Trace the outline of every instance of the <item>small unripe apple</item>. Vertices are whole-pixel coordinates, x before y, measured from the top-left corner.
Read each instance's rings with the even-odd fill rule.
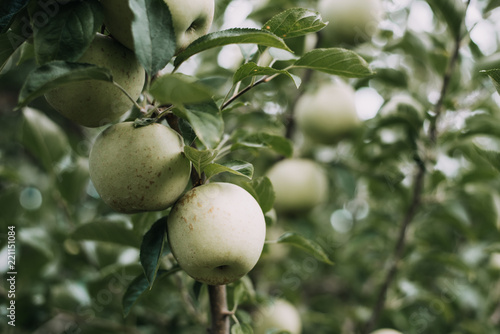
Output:
[[[383,8],[380,0],[320,0],[318,9],[322,17],[323,21],[329,21],[329,23],[322,31],[324,38],[324,42],[330,46],[335,46],[334,44],[341,42],[353,44],[369,40],[376,32],[379,24],[383,16]]]
[[[402,334],[401,332],[391,329],[380,329],[370,333],[373,334]]]
[[[208,32],[212,24],[214,13],[214,0],[192,0],[188,1],[180,0],[163,0],[170,10],[176,41],[176,49],[178,53],[187,47],[191,43]],[[128,0],[100,0],[104,9],[105,23],[112,36],[125,46],[132,50],[134,49],[134,43],[132,35],[131,25],[133,18],[133,14],[128,5]]]
[[[167,226],[169,243],[174,256],[183,270],[197,281],[211,285],[221,285],[233,282],[247,274],[256,264],[261,254],[265,240],[266,226],[263,212],[254,197],[241,187],[228,183],[209,183],[192,189],[185,194],[174,206],[168,218]]]
[[[300,315],[297,309],[291,304],[289,302],[282,299],[277,299],[270,304],[257,311],[254,317],[254,334],[266,334],[270,330],[283,331],[287,331],[291,334],[300,334],[302,326]]]
[[[328,179],[322,167],[314,161],[306,159],[285,159],[273,165],[267,173],[267,175],[271,181],[275,192],[275,207],[278,212],[287,213],[294,213],[307,211],[322,203],[327,199],[328,193]]]
[[[347,84],[340,82],[325,84],[312,92],[308,92],[300,97],[295,106],[295,117],[299,130],[303,132],[307,137],[318,143],[325,144],[334,144],[344,137],[350,134],[360,126],[361,122],[357,113],[355,103],[355,94],[353,89]]]
[[[109,82],[94,80],[87,80],[63,85],[50,91],[45,94],[47,102],[56,110],[69,119],[81,125],[89,127],[98,127],[116,121],[133,107],[133,102],[117,87]],[[109,69],[115,82],[125,89],[134,100],[138,99],[142,91],[145,80],[145,72],[132,52],[109,37],[97,34],[90,46],[78,61],[80,63],[88,63]]]
[[[190,178],[191,165],[183,152],[183,140],[175,131],[163,125],[157,123],[141,127],[135,128],[132,122],[125,122],[110,126],[98,136],[90,152],[89,163],[90,177],[97,191],[104,202],[118,212],[127,213],[164,210],[173,204],[182,194]]]

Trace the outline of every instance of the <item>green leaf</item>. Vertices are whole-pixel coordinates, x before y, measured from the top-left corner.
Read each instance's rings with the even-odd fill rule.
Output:
[[[297,247],[302,249],[312,255],[318,260],[328,264],[333,265],[333,263],[320,245],[313,241],[304,237],[304,236],[291,232],[286,232],[276,241],[279,243],[289,244]]]
[[[97,0],[90,0],[88,1],[78,1],[72,2],[62,5],[56,2],[50,5],[39,2],[39,7],[34,10],[44,11],[44,7],[48,7],[53,6],[53,16],[43,25],[33,24],[35,53],[38,63],[43,64],[53,60],[64,60],[72,62],[77,61],[87,49],[93,40],[96,33],[102,24],[103,18],[102,8]]]
[[[130,0],[129,5],[134,15],[134,19],[132,22],[132,31],[135,53],[139,61],[149,75],[152,76],[165,67],[174,55],[176,48],[176,43],[174,30],[170,11],[163,0]]]
[[[293,153],[293,145],[290,140],[281,136],[274,135],[264,132],[248,132],[245,130],[238,130],[233,133],[232,138],[234,143],[231,148],[233,150],[244,148],[267,148],[272,150],[281,155],[287,157],[291,157]]]
[[[148,126],[152,124],[156,123],[157,120],[154,118],[138,118],[134,120],[133,124],[134,128],[138,128]]]
[[[246,190],[256,199],[264,214],[272,209],[274,204],[275,196],[274,190],[271,182],[269,178],[265,176],[262,176],[251,181],[242,183],[241,186]]]
[[[234,281],[233,300],[233,307],[236,307],[243,302],[255,297],[255,290],[251,280],[248,276],[244,276],[235,282]]]
[[[205,86],[197,82],[196,78],[181,74],[173,74],[169,75],[165,75],[155,80],[150,90],[150,92],[157,101],[162,104],[194,104],[213,100],[212,99],[212,92]]]
[[[99,80],[113,82],[112,75],[108,69],[95,66],[95,65],[75,63],[71,63],[63,61],[54,61],[37,68],[29,74],[20,92],[18,105],[17,106],[18,109],[25,106],[36,98],[53,89],[61,85],[72,82],[88,80]]]
[[[124,317],[127,317],[133,307],[141,295],[142,295],[150,288],[149,282],[144,273],[136,277],[129,285],[123,296],[122,301],[123,313]],[[174,267],[168,270],[161,270],[158,272],[158,276],[164,277],[180,271],[182,269],[179,267]]]
[[[198,281],[194,281],[192,289],[192,293],[194,297],[194,299],[198,301],[201,293],[201,291],[204,285],[205,284]]]
[[[94,221],[80,226],[72,233],[72,237],[76,240],[89,240],[105,242],[109,242],[117,244],[139,248],[141,242],[139,237],[130,229],[120,222],[112,221]]]
[[[484,70],[480,72],[488,75],[491,79],[492,80],[497,91],[498,92],[500,93],[500,69],[493,69],[489,70]]]
[[[475,152],[495,169],[500,172],[500,152],[493,151],[487,150],[483,150],[476,146],[475,147]]]
[[[174,64],[175,68],[177,68],[187,59],[196,54],[206,50],[231,44],[255,44],[283,49],[291,52],[291,51],[282,39],[273,34],[268,31],[250,28],[234,28],[226,30],[220,31],[207,34],[198,39],[191,44],[182,52],[176,57]]]
[[[500,0],[490,0],[484,11],[485,13],[490,11],[500,6]]]
[[[62,170],[58,171],[57,178],[57,187],[62,197],[71,205],[78,205],[85,194],[86,196],[86,191],[89,181],[89,174],[88,159],[78,156],[71,160]],[[68,147],[65,149],[69,149],[69,145]]]
[[[284,70],[279,70],[269,67],[262,67],[253,62],[249,62],[241,66],[236,72],[233,77],[233,85],[240,81],[246,78],[255,76],[268,75],[282,74],[287,76],[291,79],[294,80],[290,73]]]
[[[22,112],[23,116],[23,120],[20,131],[20,139],[25,148],[27,148],[31,154],[37,158],[47,172],[53,172],[58,163],[70,152],[71,148],[67,137],[64,131],[55,123],[43,113],[34,109],[28,108],[24,108]]]
[[[212,101],[208,103],[188,105],[184,107],[179,107],[174,109],[174,113],[178,116],[188,121],[200,141],[208,148],[215,148],[221,139],[224,131],[224,122],[220,111],[217,105]]]
[[[459,134],[463,137],[467,137],[477,135],[485,135],[494,136],[500,139],[500,120],[497,118],[487,114],[477,114],[467,118],[466,121],[465,130]]]
[[[496,218],[497,214],[492,195],[490,191],[481,191],[477,190],[473,192],[464,190],[458,193],[460,202],[466,211],[471,224],[478,233],[481,229],[484,233],[484,235],[498,235],[498,231],[496,225]]]
[[[233,161],[226,162],[222,164],[218,164],[214,163],[208,165],[204,168],[204,172],[206,176],[207,180],[216,175],[224,172],[228,172],[237,175],[245,177],[249,179],[253,177],[254,168],[252,164],[244,161],[236,160],[231,160]]]
[[[16,14],[18,14],[22,9],[26,7],[30,0],[3,0],[0,6],[0,33],[6,32]]]
[[[4,67],[9,59],[14,53],[17,50],[18,46],[13,43],[8,33],[4,34],[0,34],[0,73]]]
[[[293,68],[306,68],[323,72],[334,75],[352,78],[359,78],[369,76],[374,74],[365,60],[353,51],[340,48],[329,48],[325,49],[316,49],[309,52],[302,56],[293,66]]]
[[[140,249],[140,261],[144,269],[145,274],[151,288],[155,279],[160,263],[159,261],[162,255],[166,238],[166,231],[167,217],[163,217],[154,223],[148,232],[144,235]]]
[[[460,36],[462,26],[465,16],[465,6],[463,1],[459,0],[427,0],[434,13],[443,18],[446,22],[453,36],[456,37]]]
[[[252,328],[249,324],[245,323],[235,323],[231,328],[231,334],[252,334],[254,333]]]
[[[317,12],[302,8],[293,8],[284,11],[276,15],[264,24],[263,30],[267,30],[284,39],[296,37],[319,31],[324,28],[327,24],[321,20],[321,15]]]
[[[201,151],[196,149],[189,146],[184,146],[184,152],[186,156],[193,164],[193,166],[197,172],[200,177],[206,166],[212,163],[216,157],[217,153],[215,150],[209,149]]]

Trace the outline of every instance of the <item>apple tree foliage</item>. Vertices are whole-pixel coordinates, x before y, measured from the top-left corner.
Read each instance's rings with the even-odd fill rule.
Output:
[[[495,89],[500,90],[499,1],[425,0],[383,1],[385,16],[376,35],[369,41],[353,45],[332,45],[321,36],[325,25],[314,1],[286,0],[259,1],[217,0],[213,29],[175,56],[175,39],[172,32],[170,13],[153,4],[160,0],[128,0],[147,24],[133,23],[133,34],[144,43],[136,43],[136,56],[149,75],[143,96],[127,117],[141,127],[157,121],[180,131],[186,144],[184,152],[193,165],[192,186],[201,179],[238,183],[256,198],[268,218],[268,242],[259,263],[247,276],[227,287],[229,308],[236,311],[232,318],[233,333],[251,333],[252,315],[271,298],[285,298],[300,310],[304,333],[367,333],[368,329],[387,327],[406,333],[500,333],[500,100]],[[0,234],[1,272],[7,273],[7,226],[17,226],[16,333],[202,333],[209,323],[207,287],[190,279],[174,262],[165,236],[169,210],[128,215],[115,213],[100,200],[88,177],[88,153],[100,129],[83,128],[65,119],[47,104],[42,94],[64,83],[91,79],[114,82],[109,70],[75,62],[90,44],[96,32],[105,32],[102,9],[98,0],[80,1],[6,0],[0,6]],[[333,78],[344,80],[357,90],[361,106],[366,92],[382,101],[355,133],[331,146],[308,142],[293,125],[293,106],[301,94]],[[308,212],[273,217],[274,192],[265,172],[278,160],[294,156],[315,160],[327,170],[330,190],[328,201]],[[6,323],[7,281],[2,282],[0,332],[12,331]],[[157,43],[158,36],[169,36],[171,43]],[[420,12],[421,27],[415,24],[414,12]],[[236,15],[242,19],[236,26],[229,23]],[[143,109],[153,100],[157,108]]]

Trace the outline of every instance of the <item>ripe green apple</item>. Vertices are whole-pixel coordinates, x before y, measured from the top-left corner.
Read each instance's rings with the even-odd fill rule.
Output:
[[[176,39],[176,47],[177,53],[184,49],[195,40],[207,33],[212,25],[214,13],[214,0],[192,0],[188,1],[178,0],[164,0],[170,11],[172,18],[172,22]],[[133,15],[127,0],[100,0],[104,10],[105,23],[107,28],[113,37],[130,49],[134,50],[134,43],[132,35],[131,26]]]
[[[380,329],[370,333],[373,334],[402,334],[401,332],[391,329]]]
[[[383,16],[383,9],[381,0],[320,0],[318,9],[324,21],[329,21],[329,24],[323,29],[324,43],[330,46],[340,42],[351,44],[355,44],[369,40],[378,31],[378,26]]]
[[[322,167],[312,160],[293,158],[295,159],[287,159],[280,161],[271,167],[267,173],[267,175],[271,181],[276,195],[274,208],[279,212],[284,213],[295,213],[309,210],[322,203],[327,199],[328,193],[328,179]]]
[[[67,118],[81,125],[89,127],[98,127],[116,121],[132,107],[133,103],[119,88],[108,82],[93,80],[87,80],[63,85],[46,93],[45,97],[49,104]],[[132,52],[109,37],[97,34],[90,46],[77,62],[88,63],[109,69],[115,82],[125,89],[134,100],[138,99],[142,91],[145,80],[145,72]]]
[[[263,212],[254,197],[242,188],[236,185],[228,183],[209,183],[189,190],[175,205],[168,218],[168,238],[172,253],[186,273],[196,280],[211,285],[224,285],[235,281],[247,274],[256,264],[261,254],[265,240],[266,226]]]
[[[97,191],[105,203],[118,212],[127,213],[164,210],[173,204],[182,194],[190,178],[190,163],[183,153],[183,140],[175,131],[163,125],[157,123],[141,127],[135,128],[132,122],[125,122],[110,126],[98,136],[90,152],[89,163],[90,177]]]
[[[307,92],[299,98],[294,108],[295,117],[298,129],[304,133],[307,137],[320,144],[334,144],[344,137],[350,134],[360,126],[361,122],[357,113],[355,103],[355,94],[353,89],[348,85],[342,82],[330,82],[321,86],[316,90],[312,92]]]
[[[291,304],[289,302],[282,299],[278,299],[256,312],[254,319],[254,334],[265,334],[272,329],[279,331],[287,331],[291,334],[300,334],[302,326],[300,315],[297,309]]]

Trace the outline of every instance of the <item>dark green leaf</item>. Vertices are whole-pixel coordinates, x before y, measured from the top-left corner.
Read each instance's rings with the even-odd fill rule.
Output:
[[[8,32],[5,34],[0,34],[0,72],[1,72],[7,62],[17,49],[18,45],[14,44]]]
[[[490,0],[487,6],[484,11],[487,12],[488,12],[500,6],[500,0]]]
[[[304,237],[304,236],[291,232],[286,232],[278,239],[277,243],[283,243],[292,245],[300,248],[312,255],[318,260],[328,264],[332,265],[333,263],[320,245],[313,241]]]
[[[149,231],[144,235],[140,249],[140,261],[143,266],[145,275],[151,287],[155,279],[160,263],[159,261],[162,255],[166,237],[166,231],[167,217],[163,217],[154,223]]]
[[[149,286],[149,282],[144,274],[140,274],[130,283],[126,290],[122,299],[123,313],[124,317],[127,317],[133,307],[141,295],[148,290]],[[181,270],[180,267],[175,267],[169,270],[161,270],[158,272],[158,276],[164,277],[172,274]]]
[[[268,75],[283,74],[289,77],[293,80],[293,79],[289,72],[283,70],[279,70],[269,67],[262,67],[252,62],[250,62],[241,66],[236,72],[233,77],[233,84],[234,84],[246,78],[255,76]]]
[[[369,76],[374,74],[365,60],[353,51],[340,48],[329,48],[325,49],[316,49],[309,52],[302,56],[293,66],[295,68],[306,68],[324,72],[329,74],[352,78],[359,78]]]
[[[85,194],[89,181],[89,175],[88,158],[77,157],[62,170],[58,171],[57,180],[57,186],[61,195],[68,203],[76,206]],[[65,142],[68,146],[69,143]]]
[[[206,50],[231,44],[256,44],[271,47],[280,48],[289,51],[291,51],[281,38],[267,31],[249,28],[233,28],[231,29],[210,33],[198,39],[191,44],[182,52],[176,57],[174,64],[176,68],[177,68],[187,59],[196,54]]]
[[[210,101],[212,98],[212,94],[207,87],[197,82],[195,78],[181,74],[173,74],[169,75],[165,75],[157,79],[153,84],[150,90],[150,92],[159,103],[166,104],[192,104]]]
[[[446,21],[449,28],[453,36],[456,37],[460,36],[462,26],[465,16],[465,6],[463,1],[459,0],[427,0],[427,1],[433,10],[435,14],[441,17]]]
[[[138,59],[149,75],[154,75],[168,64],[175,53],[176,47],[175,35],[170,11],[163,0],[130,0],[129,3],[131,9],[134,14],[134,19],[132,22],[132,32],[135,52]]]
[[[22,10],[29,2],[29,0],[3,0],[0,6],[0,33],[6,32],[10,25],[14,16]]]
[[[235,323],[231,328],[231,334],[252,334],[254,333],[252,328],[249,324],[245,323]]]
[[[22,64],[26,61],[28,61],[34,58],[35,56],[34,46],[32,43],[26,42],[21,45],[19,49],[20,53],[20,55],[16,65],[18,66]]]
[[[141,242],[139,237],[130,229],[129,229],[119,222],[105,221],[95,221],[80,226],[72,233],[72,237],[76,240],[89,240],[107,242],[139,248]]]
[[[293,8],[284,11],[276,15],[264,24],[263,30],[267,30],[284,39],[296,37],[319,31],[325,27],[326,23],[322,21],[320,14],[317,12],[302,8]]]
[[[56,2],[50,5],[39,2],[39,6],[36,10],[43,11],[43,6],[53,6],[54,15],[43,25],[34,24],[34,42],[36,59],[41,65],[53,60],[64,60],[72,62],[76,61],[81,57],[95,37],[95,34],[101,26],[103,18],[101,7],[97,0],[91,0],[89,1],[78,1],[72,2],[62,5]]]
[[[184,146],[184,152],[186,156],[193,164],[193,166],[199,175],[201,176],[201,174],[207,165],[211,164],[214,160],[217,154],[215,150],[210,149],[201,151],[196,149],[189,146]]]
[[[139,118],[134,120],[134,128],[138,128],[150,125],[155,123],[157,119],[153,118]]]
[[[244,130],[237,130],[232,137],[234,143],[231,149],[234,150],[242,148],[267,148],[271,149],[277,153],[286,157],[291,157],[293,153],[293,146],[291,142],[287,139],[281,136],[274,135],[264,132],[252,132],[250,133]]]
[[[255,291],[251,279],[248,278],[248,276],[243,276],[239,281],[234,282],[233,299],[233,307],[236,307],[242,303],[254,297],[255,295]]]
[[[274,188],[273,190],[272,184],[269,178],[265,176],[258,178],[251,181],[242,183],[241,186],[246,190],[256,199],[264,213],[268,212],[273,208],[275,197]]]
[[[224,172],[228,172],[236,175],[243,176],[249,179],[251,179],[253,176],[254,169],[252,164],[244,161],[236,160],[226,162],[222,164],[218,164],[214,163],[207,165],[204,170],[207,180],[216,175]]]
[[[34,99],[55,88],[61,85],[72,82],[88,80],[99,80],[111,82],[113,81],[112,75],[108,69],[88,64],[70,63],[63,61],[55,61],[37,68],[29,74],[21,90],[19,97],[19,102],[17,108],[25,106]]]
[[[476,146],[475,149],[476,153],[481,157],[494,168],[498,171],[500,172],[500,152],[493,151],[483,150]]]
[[[127,317],[128,315],[140,296],[149,288],[149,282],[146,277],[143,273],[135,278],[129,285],[126,290],[122,299],[123,313],[124,317]]]
[[[70,148],[69,142],[65,133],[61,128],[43,113],[31,108],[24,108],[22,112],[23,116],[23,120],[20,133],[20,138],[22,143],[30,152],[34,156],[38,159],[47,172],[52,173],[57,165],[65,155],[69,154]]]
[[[497,118],[487,114],[476,114],[466,119],[466,123],[465,130],[459,134],[463,137],[467,137],[477,135],[487,135],[494,136],[500,139],[500,120]]]
[[[217,105],[213,101],[209,103],[188,105],[184,107],[179,107],[174,109],[174,113],[178,116],[188,121],[201,142],[208,148],[215,148],[221,139],[224,131],[224,124],[221,113]]]
[[[488,75],[492,80],[496,89],[500,94],[500,69],[493,69],[489,70],[484,70],[480,72],[483,73],[484,73]]]
[[[477,231],[481,230],[486,231],[485,235],[490,235],[499,234],[496,225],[496,210],[493,202],[493,198],[491,192],[477,190],[473,192],[463,190],[458,194],[460,202],[465,209],[472,225]]]
[[[200,294],[201,294],[201,290],[205,284],[198,281],[194,281],[193,287],[192,290],[194,297],[195,300],[199,300]]]

